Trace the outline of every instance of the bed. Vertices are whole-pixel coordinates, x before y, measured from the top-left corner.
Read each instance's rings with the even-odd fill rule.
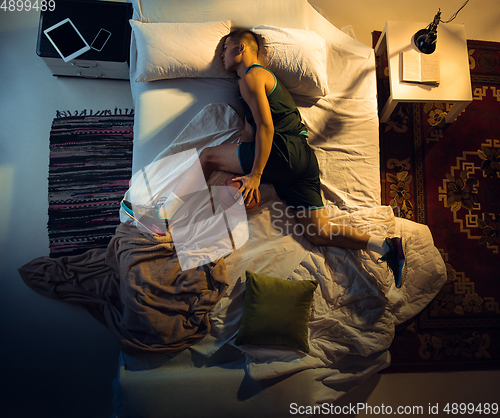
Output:
[[[134,4],[134,33],[131,50],[131,84],[135,107],[133,172],[138,173],[154,161],[184,151],[237,140],[242,116],[235,79],[209,77],[192,68],[191,57],[179,65],[196,72],[185,77],[167,58],[168,68],[156,68],[167,64],[150,50],[158,47],[150,32],[171,31],[172,24],[229,22],[230,27],[251,28],[285,56],[267,57],[267,64],[286,80],[308,128],[309,142],[319,159],[323,195],[331,210],[332,222],[367,226],[372,233],[387,231],[388,235],[402,235],[408,242],[408,277],[401,289],[396,289],[386,266],[378,263],[374,254],[337,248],[314,248],[291,227],[288,232],[276,225],[276,219],[286,218],[286,211],[270,186],[262,185],[262,203],[258,211],[248,216],[249,238],[245,245],[225,257],[229,286],[210,314],[212,330],[204,339],[172,358],[155,360],[122,354],[117,382],[118,416],[289,416],[291,405],[318,405],[335,400],[390,363],[388,351],[396,326],[414,316],[434,297],[446,280],[445,266],[426,226],[394,217],[392,209],[381,205],[375,65],[374,52],[332,25],[305,0],[261,1],[161,2],[136,0]],[[309,322],[309,353],[266,346],[234,344],[242,312],[245,271],[291,280],[315,280],[320,284],[314,294]],[[293,82],[300,77],[313,85],[302,90]],[[150,31],[142,26],[166,21]],[[279,31],[287,30],[287,41],[282,41]],[[176,47],[188,48],[181,38]],[[291,68],[295,62],[300,66],[313,68]],[[151,81],[135,81],[149,76]],[[283,232],[276,238],[275,229]],[[180,55],[171,48],[169,54]],[[194,393],[197,401],[189,401]],[[180,28],[189,32],[189,25]]]
[[[118,282],[116,296],[119,301],[91,304],[92,312],[109,327],[122,343],[118,374],[114,384],[116,417],[240,417],[307,415],[306,406],[328,406],[390,364],[389,348],[396,326],[412,318],[430,302],[446,281],[446,267],[427,227],[395,216],[392,208],[381,205],[378,121],[374,51],[330,23],[305,0],[221,0],[163,1],[133,0],[131,55],[131,86],[135,107],[133,175],[126,198],[146,207],[154,199],[167,194],[205,146],[238,141],[243,126],[241,106],[237,96],[237,80],[224,72],[218,61],[221,35],[236,27],[252,28],[261,38],[266,62],[290,89],[309,131],[309,141],[319,161],[323,197],[333,223],[351,225],[373,234],[404,237],[407,242],[408,275],[401,288],[396,290],[392,274],[374,253],[331,247],[315,247],[306,240],[271,185],[261,185],[262,200],[259,209],[245,217],[242,236],[229,224],[233,239],[213,252],[214,232],[207,226],[219,212],[207,212],[206,201],[228,173],[216,173],[210,180],[208,189],[201,187],[195,194],[196,224],[182,245],[168,234],[158,236],[142,229],[121,210],[122,223],[106,254],[94,252],[76,263],[94,266],[89,275],[99,275],[104,265],[114,270],[107,276]],[[313,283],[305,320],[301,322],[303,348],[238,340],[249,279],[262,276],[279,279],[295,286]],[[152,277],[163,279],[162,272],[175,270],[171,263],[186,249],[191,271],[206,270],[201,281],[196,274],[180,275],[189,283],[201,283],[194,298],[186,303],[188,291],[179,296],[157,286]],[[158,305],[166,294],[171,303],[186,302],[179,309],[197,313],[190,324],[171,322],[171,314]],[[148,330],[158,331],[167,321],[173,334],[181,327],[186,337],[168,342],[148,339]],[[212,241],[200,250],[196,239],[208,231]],[[277,327],[295,332],[295,325],[277,323]],[[202,259],[208,250],[212,258]]]

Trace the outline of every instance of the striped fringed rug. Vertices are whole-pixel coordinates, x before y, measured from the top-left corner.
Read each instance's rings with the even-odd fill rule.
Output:
[[[92,248],[106,247],[114,233],[119,221],[119,207],[121,199],[128,188],[132,167],[132,154],[134,113],[132,109],[118,110],[113,111],[87,112],[58,112],[53,122],[50,135],[49,190],[48,228],[50,251],[50,256],[55,257],[80,254]]]

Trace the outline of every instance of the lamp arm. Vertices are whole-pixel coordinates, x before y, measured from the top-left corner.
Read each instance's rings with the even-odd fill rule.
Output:
[[[437,31],[437,27],[441,20],[440,17],[441,17],[441,13],[440,8],[439,10],[435,16],[432,23],[429,26],[428,32],[435,32]]]
[[[441,20],[441,10],[439,9],[433,20],[427,27],[416,32],[413,38],[413,42],[420,52],[427,54],[431,54],[435,51],[436,47],[437,35],[437,27],[440,22],[445,23],[449,23],[455,19],[457,15],[467,4],[470,0],[466,0],[460,9],[446,22]]]

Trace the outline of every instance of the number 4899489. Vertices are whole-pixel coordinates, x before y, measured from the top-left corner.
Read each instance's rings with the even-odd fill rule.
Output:
[[[488,403],[480,404],[476,405],[472,403],[448,403],[442,410],[448,414],[456,415],[459,414],[483,414],[487,415],[491,414],[496,415],[499,411],[499,407],[497,403]]]
[[[8,11],[12,12],[17,11],[29,11],[33,9],[37,11],[55,11],[56,4],[54,0],[3,0],[0,5],[0,9],[7,12]]]

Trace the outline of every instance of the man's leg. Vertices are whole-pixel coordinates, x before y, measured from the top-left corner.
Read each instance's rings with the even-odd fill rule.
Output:
[[[352,249],[367,249],[368,242],[371,236],[349,225],[341,225],[331,224],[328,222],[327,209],[321,208],[322,209],[306,210],[299,215],[297,212],[296,221],[303,226],[305,237],[312,243],[316,245],[334,246]]]
[[[238,154],[238,144],[224,144],[213,147],[204,148],[200,154],[199,159],[206,183],[215,171],[225,171],[239,175],[244,174],[239,161]],[[187,173],[174,188],[174,190],[163,205],[161,210],[162,218],[171,219],[184,204],[182,197],[188,194],[193,190],[199,190],[200,186],[198,182],[200,181],[199,176],[189,176]]]
[[[360,249],[374,251],[382,256],[380,260],[386,262],[394,275],[395,283],[398,288],[401,287],[402,283],[406,274],[406,247],[402,238],[385,238],[364,233],[362,230],[348,225],[329,224],[326,209],[316,209],[314,210],[308,210],[295,217],[297,222],[303,226],[304,234],[309,241],[316,245],[333,246],[352,249]]]
[[[238,153],[239,144],[224,144],[213,147],[209,147],[202,150],[199,157],[206,181],[208,181],[214,171],[225,171],[237,175],[241,175],[245,174],[240,164]]]

